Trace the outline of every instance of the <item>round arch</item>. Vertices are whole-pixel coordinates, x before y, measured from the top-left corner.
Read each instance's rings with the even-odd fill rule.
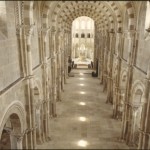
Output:
[[[22,103],[19,102],[19,101],[15,101],[11,103],[4,111],[3,117],[1,118],[0,123],[1,127],[0,128],[0,136],[1,138],[2,131],[6,122],[7,122],[7,119],[13,114],[17,114],[18,117],[20,121],[21,127],[21,133],[23,133],[26,129],[27,125],[26,124],[26,114],[23,106]]]
[[[12,149],[19,149],[23,147],[25,143],[23,143],[24,139],[24,135],[26,131],[27,127],[26,122],[26,115],[25,110],[22,103],[18,101],[13,101],[4,111],[4,113],[0,121],[0,139],[4,140],[3,139],[3,137],[7,139],[8,140],[6,144],[7,145]],[[18,146],[16,138],[18,137],[19,138],[23,138],[23,141]]]

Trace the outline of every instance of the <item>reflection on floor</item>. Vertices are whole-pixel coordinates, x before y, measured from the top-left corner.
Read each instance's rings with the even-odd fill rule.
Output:
[[[74,73],[74,77],[68,79],[66,84],[64,93],[62,93],[62,102],[57,102],[57,107],[58,117],[54,119],[53,117],[50,122],[51,130],[50,130],[52,141],[48,142],[43,145],[40,145],[36,148],[45,149],[82,149],[80,148],[89,149],[129,149],[125,143],[119,143],[119,139],[121,132],[121,120],[118,121],[111,118],[112,112],[112,106],[105,103],[106,99],[106,94],[102,92],[102,87],[99,83],[99,80],[96,78],[92,78],[91,75],[92,70],[86,70],[76,69],[71,71]]]

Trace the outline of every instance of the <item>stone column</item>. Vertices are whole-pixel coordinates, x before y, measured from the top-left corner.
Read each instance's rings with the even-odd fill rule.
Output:
[[[58,98],[57,96],[57,101],[61,101],[61,53],[59,49],[58,53],[58,57],[57,55],[58,59],[58,69],[57,67],[58,71],[58,96],[57,94]]]
[[[49,86],[49,117],[51,118],[53,115],[53,105],[52,107],[53,103],[54,96],[53,93],[54,95],[53,82],[53,74],[52,76],[53,72],[52,66],[53,64],[53,48],[54,50],[53,46],[54,48],[53,37],[53,33],[54,35],[53,30],[50,30],[49,33],[49,44],[50,54],[50,58],[48,63],[49,73],[49,82],[48,80]]]
[[[60,41],[61,45],[60,43],[61,51],[60,57],[61,63],[60,67],[61,71],[60,69],[61,75],[61,90],[64,91],[64,42],[63,38],[64,32],[62,29],[60,36]]]
[[[62,43],[61,38],[61,33],[60,28],[57,35],[58,37],[58,41],[57,46],[58,44],[57,51],[57,65],[58,63],[57,67],[58,81],[57,80],[58,86],[58,90],[57,101],[61,101],[61,86],[62,82],[61,84],[62,80],[61,82],[62,77],[62,73],[61,75],[62,71],[61,73],[62,69],[61,66],[62,68],[61,63],[61,56],[62,46],[61,41]]]
[[[101,40],[100,45],[101,43],[100,50],[100,84],[103,84],[103,75],[104,71],[103,70],[104,56],[104,40],[102,32],[101,31],[100,42]]]
[[[112,75],[113,61],[113,56],[114,46],[114,42],[113,44],[115,36],[114,31],[111,31],[109,35],[110,36],[109,39],[109,55],[107,56],[108,58],[108,67],[107,65],[108,69],[107,68],[108,72],[107,81],[108,86],[107,91],[107,99],[106,103],[113,103],[113,86]]]
[[[124,138],[127,142],[129,141],[129,137],[126,138],[126,137],[129,133],[127,132],[130,132],[131,128],[131,124],[130,120],[131,112],[130,102],[131,94],[132,81],[133,75],[133,66],[135,58],[135,45],[134,47],[135,41],[134,42],[135,38],[135,31],[129,31],[128,34],[129,45],[128,50],[130,51],[128,51],[129,53],[127,65],[128,65],[127,83],[126,87],[125,100],[125,104],[123,116],[122,127],[122,132],[121,139],[123,139],[124,141]]]
[[[72,59],[72,51],[71,53],[72,49],[72,38],[71,34],[72,36],[70,29],[68,32],[68,53],[71,57]]]
[[[65,63],[64,67],[65,65],[65,83],[67,83],[66,79],[68,78],[68,39],[67,32],[65,29],[65,37],[64,35],[65,40],[63,41],[65,41],[65,45],[64,58],[65,62],[63,63]]]
[[[23,138],[24,137],[21,136],[17,137],[17,149],[22,149],[23,148],[22,145]]]
[[[149,98],[150,90],[150,62],[149,64],[146,77],[145,82],[145,86],[144,97],[143,101],[146,103],[143,104],[142,115],[141,120],[142,118],[140,130],[140,135],[138,149],[149,149],[150,147],[150,118],[149,120],[150,114],[150,102]]]
[[[52,89],[53,96],[52,105],[52,111],[53,117],[57,117],[56,110],[57,93],[57,79],[56,81],[57,75],[57,62],[56,47],[56,31],[53,27],[52,32],[52,46],[53,44],[52,49],[53,47],[52,52],[52,84],[53,82],[52,87],[53,91]]]
[[[106,32],[103,31],[103,51],[104,51],[102,56],[103,58],[101,59],[103,60],[102,63],[103,68],[102,66],[103,75],[102,79],[103,87],[103,92],[106,91],[107,91],[107,74],[108,76],[107,69],[108,55],[108,48],[107,50],[109,43],[109,38]]]
[[[118,110],[120,103],[121,100],[120,99],[121,90],[120,85],[120,81],[121,65],[121,59],[122,43],[122,34],[121,32],[117,32],[116,47],[116,51],[117,55],[116,53],[117,57],[116,55],[115,73],[114,77],[115,79],[113,80],[114,84],[114,88],[113,95],[114,95],[113,102],[113,118],[116,119],[119,117]]]
[[[25,134],[28,132],[24,131],[24,133],[14,133],[13,129],[12,131],[7,131],[9,134],[10,135],[11,149],[23,149],[23,138],[25,138]],[[28,148],[27,145],[26,148]]]
[[[94,62],[93,66],[94,64],[94,69],[96,69],[96,65],[97,51],[97,34],[95,34],[94,37],[94,57],[93,64]],[[96,28],[95,26],[95,30],[96,32]]]
[[[145,131],[145,126],[146,128],[145,124],[147,117],[150,117],[148,116],[147,116],[147,112],[149,104],[149,97],[150,81],[150,73],[148,72],[147,71],[147,75],[145,79],[145,90],[143,96],[144,94],[143,99],[144,103],[142,109],[141,123],[139,131],[140,131],[139,142],[138,149],[144,149],[146,147],[145,144],[145,139],[148,135]]]
[[[49,102],[50,104],[49,89],[50,91],[48,84],[49,84],[48,77],[48,64],[46,52],[47,39],[48,33],[49,35],[50,28],[43,28],[42,31],[43,47],[43,66],[42,64],[43,72],[43,88],[44,98],[42,106],[43,104],[43,111],[44,111],[43,113],[44,117],[43,115],[43,120],[45,135],[44,134],[45,138],[43,138],[47,140],[45,141],[49,141],[50,140],[49,129],[49,110],[50,112],[49,108],[50,110],[49,105],[50,105]]]
[[[12,135],[10,135],[11,143],[11,149],[22,149],[22,145],[23,137],[16,136]]]
[[[128,133],[128,137],[129,141],[126,142],[131,146],[133,146],[135,143],[134,135],[135,131],[136,119],[136,115],[137,109],[141,106],[139,105],[134,105],[134,103],[131,107],[132,112],[130,120],[131,120],[130,125],[131,123],[130,133]]]
[[[33,27],[35,26],[31,25],[33,26],[25,26],[24,31],[24,33],[26,41],[26,48],[27,64],[27,75],[26,79],[27,83],[27,88],[28,96],[26,104],[27,118],[27,125],[29,129],[32,129],[30,133],[28,135],[28,142],[29,148],[34,149],[36,148],[36,132],[35,115],[35,110],[34,93],[34,86],[33,79],[32,62],[32,58],[31,47],[30,49],[31,45],[31,38],[33,31]]]
[[[25,43],[24,42],[24,37],[23,30],[22,26],[18,25],[16,28],[17,42],[19,50],[19,55],[20,65],[21,77],[25,77],[26,75],[27,69],[26,71],[27,67],[26,69],[26,63],[25,56],[24,47],[23,47]]]

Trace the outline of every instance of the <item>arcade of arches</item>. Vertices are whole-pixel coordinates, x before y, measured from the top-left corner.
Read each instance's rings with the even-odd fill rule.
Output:
[[[67,113],[62,118],[68,117],[68,123],[72,121],[71,115],[76,112],[71,106],[76,104],[74,103],[79,100],[79,95],[77,95],[77,90],[81,90],[77,86],[80,74],[86,77],[85,84],[89,85],[90,89],[86,94],[94,92],[87,97],[84,91],[80,91],[82,95],[82,100],[87,99],[87,103],[85,112],[93,111],[93,120],[95,115],[98,122],[96,127],[96,121],[89,124],[84,124],[86,120],[84,117],[79,118],[82,122],[81,128],[82,132],[89,129],[99,128],[103,126],[110,127],[107,131],[101,129],[101,134],[96,131],[92,131],[100,136],[98,143],[102,145],[104,140],[107,149],[112,139],[116,146],[119,143],[129,148],[133,147],[139,149],[150,149],[150,84],[150,7],[150,1],[0,1],[0,149],[36,149],[40,147],[49,149],[55,147],[44,147],[45,143],[51,143],[56,144],[55,149],[61,140],[52,132],[52,122],[57,119],[56,123],[60,121],[61,105],[65,104]],[[89,69],[73,68],[68,75],[68,56],[75,60],[78,59],[84,62],[93,61],[94,67]],[[67,143],[73,140],[74,135],[64,128],[66,121],[61,121],[57,130],[61,130],[57,134],[61,136],[61,132],[67,131],[63,136],[69,137]],[[78,148],[90,146],[90,141],[81,140]],[[98,77],[92,77],[90,72],[98,68]],[[103,130],[107,136],[111,130],[112,132],[111,138],[101,137]],[[85,137],[89,137],[95,136],[89,132],[81,134]],[[77,19],[81,20],[74,26],[72,23]],[[117,131],[118,140],[114,141],[115,137],[115,131]],[[88,22],[85,28],[83,20]],[[106,116],[107,112],[110,112],[110,117]],[[83,85],[82,90],[88,88]],[[103,148],[93,146],[92,149],[97,148]],[[84,109],[78,109],[84,113]],[[111,128],[109,122],[113,122]],[[81,105],[86,104],[81,101]],[[78,125],[76,122],[72,126]],[[100,121],[105,119],[104,116],[108,120]],[[96,66],[98,59],[98,67]],[[95,110],[99,110],[96,114]],[[70,74],[73,74],[71,78]],[[76,146],[71,148],[77,148]]]

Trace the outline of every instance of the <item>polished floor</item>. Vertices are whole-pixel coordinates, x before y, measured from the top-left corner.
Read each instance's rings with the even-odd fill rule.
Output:
[[[119,141],[121,130],[121,120],[115,120],[111,118],[112,114],[112,108],[111,104],[105,104],[106,98],[106,93],[101,92],[103,88],[100,84],[98,78],[91,78],[91,70],[85,69],[75,69],[77,70],[72,70],[72,74],[74,74],[74,77],[69,77],[65,86],[65,90],[62,94],[62,101],[57,103],[57,112],[58,118],[52,118],[50,123],[51,129],[50,128],[51,137],[51,141],[37,147],[41,149],[130,149],[126,144]]]

